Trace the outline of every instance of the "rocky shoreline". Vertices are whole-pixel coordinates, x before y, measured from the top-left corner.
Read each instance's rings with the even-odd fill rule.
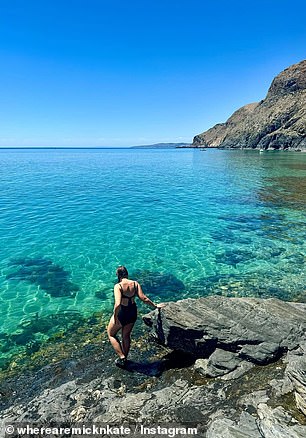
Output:
[[[32,370],[28,369],[2,380],[0,389],[1,411],[0,418],[3,423],[14,422],[57,423],[72,425],[76,423],[139,423],[184,425],[192,422],[197,424],[201,432],[200,436],[212,438],[233,437],[304,437],[306,433],[306,304],[289,303],[274,299],[231,298],[214,296],[205,298],[182,300],[168,303],[162,310],[149,313],[142,318],[149,329],[137,322],[130,360],[125,371],[114,366],[114,354],[103,331],[98,341],[83,342],[76,346],[74,353],[63,359],[53,358],[53,362]]]

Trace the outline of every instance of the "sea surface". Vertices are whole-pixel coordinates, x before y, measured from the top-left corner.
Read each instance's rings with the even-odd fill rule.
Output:
[[[95,312],[111,313],[113,303],[113,289],[116,267],[126,265],[131,277],[138,280],[152,300],[159,302],[216,294],[229,296],[276,297],[285,300],[305,301],[306,207],[306,154],[278,151],[265,152],[236,150],[152,149],[1,149],[0,154],[0,185],[1,189],[0,222],[0,356],[6,359],[13,352],[45,340],[52,332],[52,321],[65,321],[74,315],[89,316]]]

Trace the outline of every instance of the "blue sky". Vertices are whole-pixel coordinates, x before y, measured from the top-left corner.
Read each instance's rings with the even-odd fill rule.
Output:
[[[191,142],[193,136],[226,119],[241,105],[263,99],[274,76],[288,66],[306,58],[306,4],[305,0],[291,2],[282,0],[259,0],[252,2],[233,0],[214,1],[148,0],[139,1],[103,0],[0,0],[0,146],[123,146],[161,142]]]

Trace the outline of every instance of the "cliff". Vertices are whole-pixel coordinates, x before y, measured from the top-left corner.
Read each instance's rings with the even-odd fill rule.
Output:
[[[218,124],[205,132],[194,137],[193,142],[193,147],[236,148],[306,150],[306,59],[297,64],[291,66],[275,77],[268,91],[266,98],[258,103],[251,103],[239,109],[224,123]]]

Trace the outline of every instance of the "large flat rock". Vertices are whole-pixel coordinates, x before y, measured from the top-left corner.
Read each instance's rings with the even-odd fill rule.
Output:
[[[164,308],[155,310],[143,317],[144,322],[151,327],[162,344],[174,350],[181,350],[195,355],[200,358],[209,358],[218,349],[233,352],[241,360],[245,360],[258,364],[265,364],[274,361],[287,351],[297,348],[306,337],[306,305],[286,302],[276,299],[234,298],[212,296],[207,298],[181,300],[176,302],[168,302]],[[218,365],[213,355],[214,367]],[[219,351],[218,356],[223,359]]]

